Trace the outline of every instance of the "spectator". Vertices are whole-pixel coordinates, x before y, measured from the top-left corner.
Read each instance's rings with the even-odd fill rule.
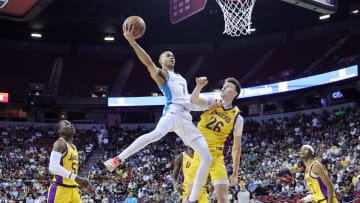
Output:
[[[133,197],[133,192],[130,192],[127,198],[125,199],[125,203],[137,203],[137,198]]]
[[[252,202],[250,203],[255,203],[255,198],[253,194],[253,193],[248,191],[245,186],[245,182],[244,181],[240,181],[239,185],[240,187],[240,191],[237,193],[234,203],[247,203]]]
[[[304,194],[304,186],[299,182],[301,181],[297,181],[296,185],[295,190],[298,195],[300,195]]]

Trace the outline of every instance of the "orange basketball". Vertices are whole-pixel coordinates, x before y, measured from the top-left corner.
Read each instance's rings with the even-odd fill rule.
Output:
[[[135,37],[135,39],[141,38],[144,34],[146,29],[146,25],[144,21],[141,17],[137,16],[130,16],[124,21],[123,26],[123,31],[125,31],[125,27],[127,30],[131,25],[134,26],[133,30],[133,34]]]

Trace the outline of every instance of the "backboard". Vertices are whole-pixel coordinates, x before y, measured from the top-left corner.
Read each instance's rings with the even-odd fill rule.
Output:
[[[208,0],[170,0],[170,20],[172,24],[175,24],[199,12],[205,8],[207,1]]]

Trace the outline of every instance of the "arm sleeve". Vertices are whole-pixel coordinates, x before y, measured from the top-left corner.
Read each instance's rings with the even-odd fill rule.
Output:
[[[234,127],[234,136],[241,136],[243,132],[243,117],[240,115],[238,115],[235,122]]]
[[[62,156],[60,152],[54,151],[52,151],[50,157],[50,161],[49,168],[50,172],[54,173],[63,177],[73,179],[73,181],[76,177],[76,175],[71,172],[67,170],[62,166],[60,165],[60,161]]]
[[[202,106],[196,105],[192,103],[190,103],[190,111],[205,111],[209,109],[211,103],[215,102],[215,100],[213,96],[203,95],[199,95],[200,98],[206,100],[206,105]]]

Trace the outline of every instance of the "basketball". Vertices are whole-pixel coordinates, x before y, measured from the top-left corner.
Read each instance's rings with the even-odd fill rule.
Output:
[[[146,25],[144,21],[141,17],[137,16],[130,16],[124,21],[123,26],[123,31],[125,31],[125,28],[129,28],[131,25],[134,26],[133,30],[133,34],[135,37],[135,39],[141,38],[144,34],[146,29]]]

